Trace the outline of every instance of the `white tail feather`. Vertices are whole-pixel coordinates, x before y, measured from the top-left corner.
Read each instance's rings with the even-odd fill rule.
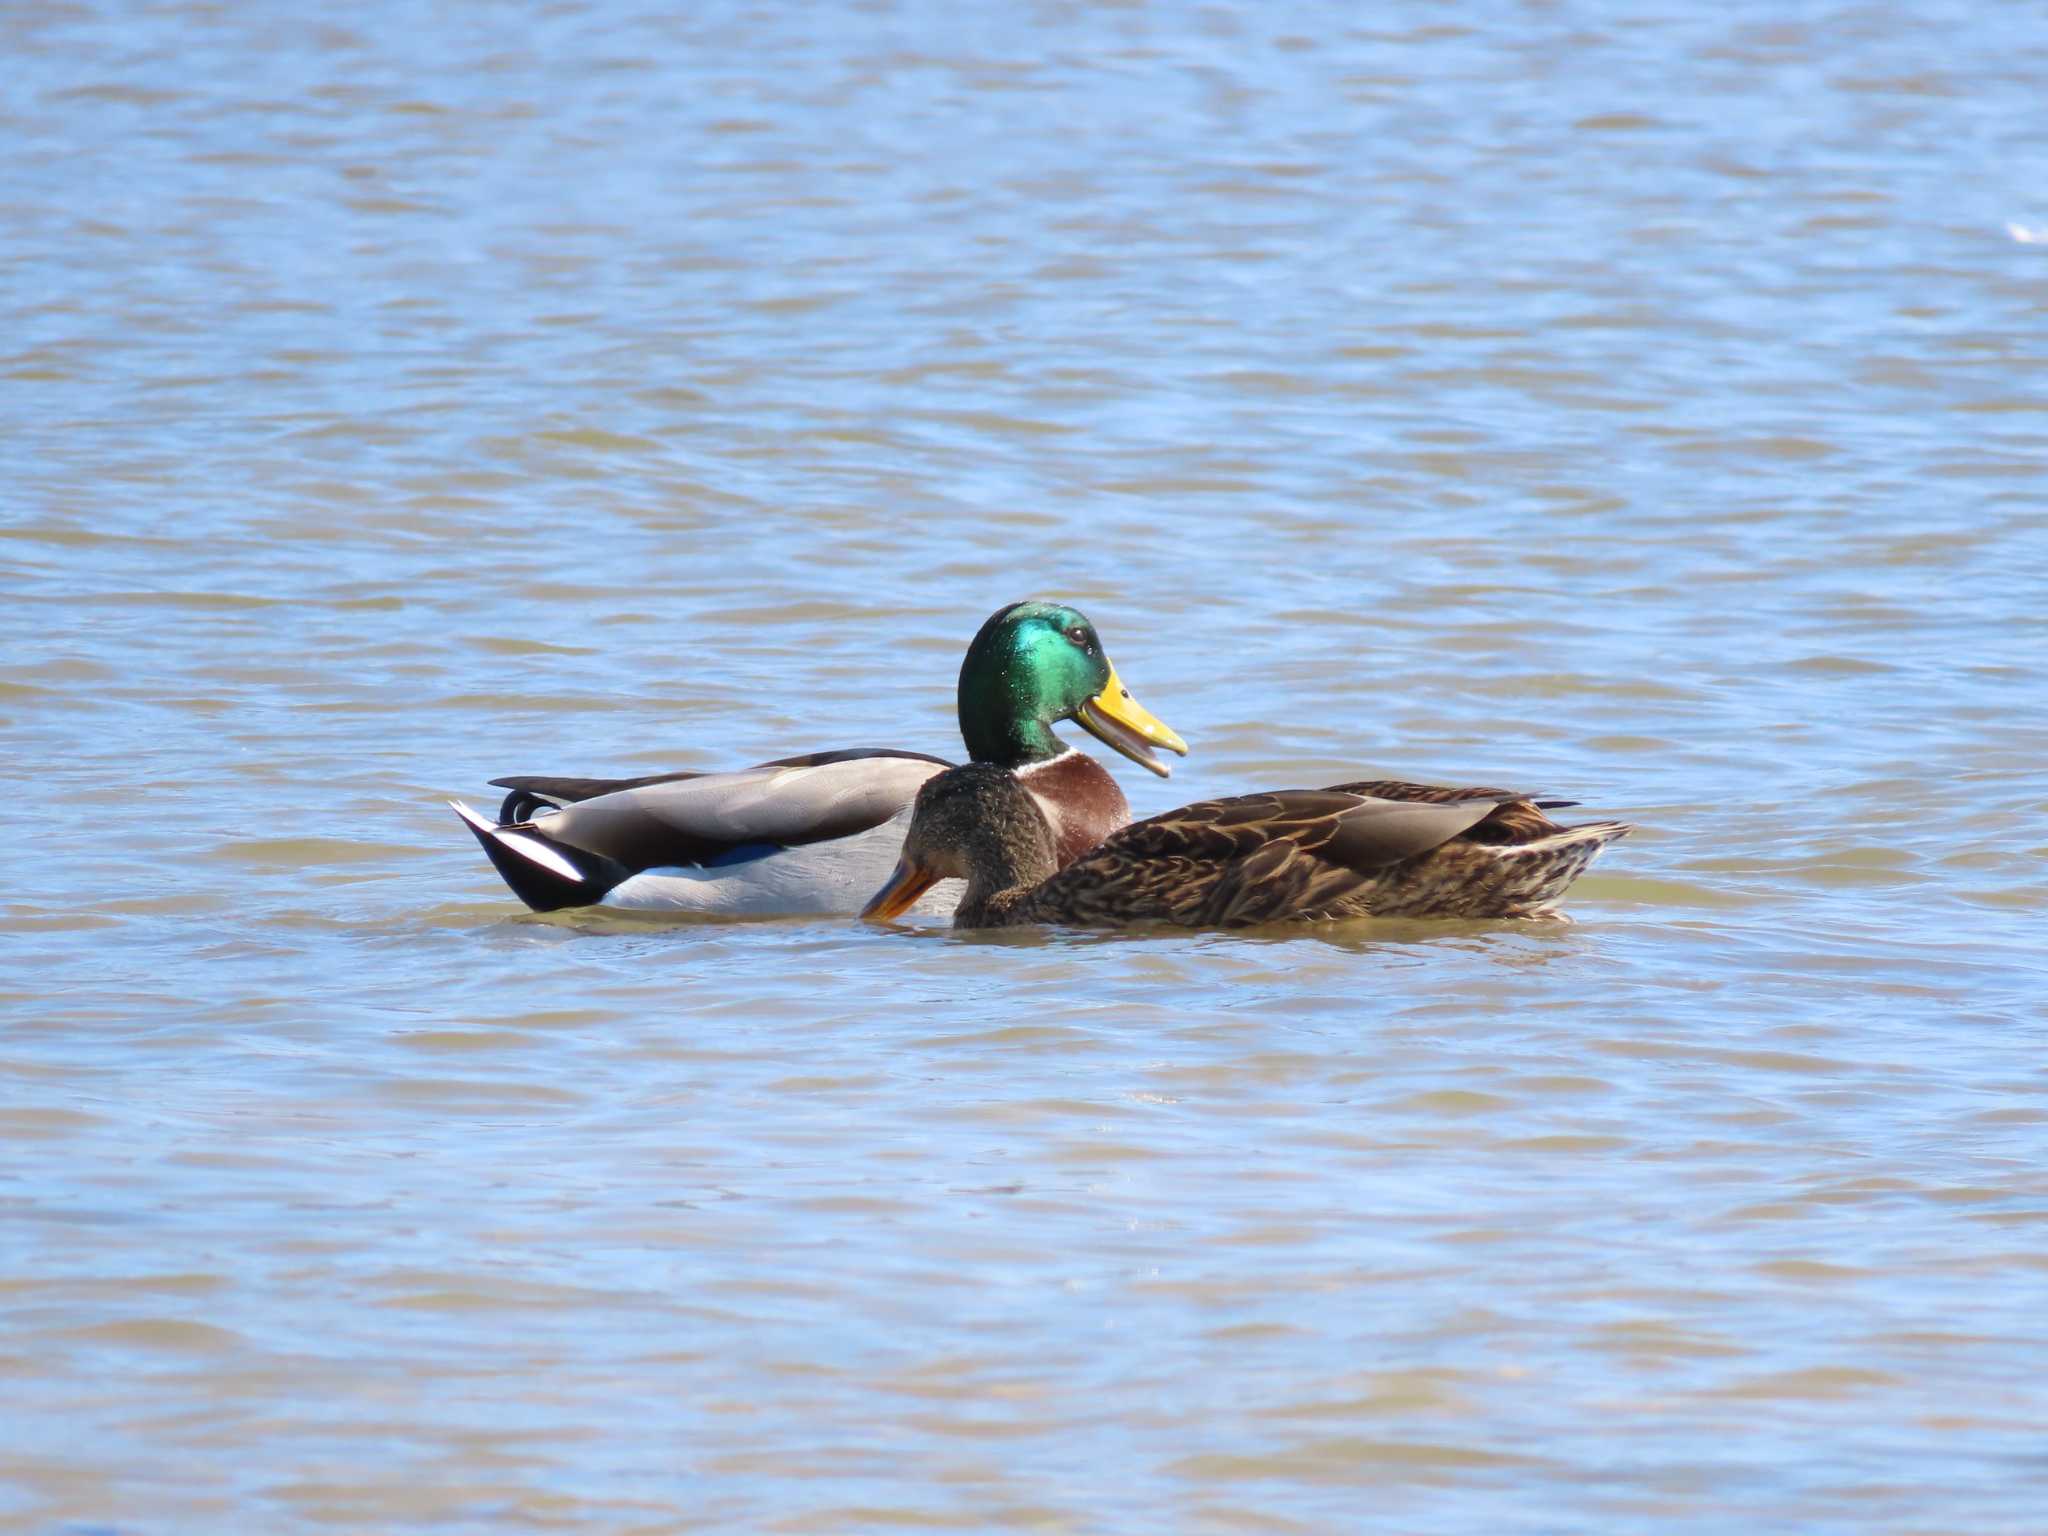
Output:
[[[560,853],[535,837],[498,827],[459,801],[451,800],[449,804],[464,821],[481,834],[535,864],[570,881],[579,882],[586,878],[583,872]]]

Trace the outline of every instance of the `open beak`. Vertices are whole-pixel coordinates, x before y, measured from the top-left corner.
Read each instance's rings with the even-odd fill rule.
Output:
[[[888,880],[860,911],[862,919],[894,920],[908,911],[916,902],[940,877],[917,866],[906,859],[899,859]]]
[[[1075,715],[1078,724],[1107,745],[1160,776],[1169,778],[1172,770],[1150,750],[1157,745],[1184,757],[1189,749],[1183,739],[1131,697],[1111,665],[1106,686],[1098,695],[1084,703]]]

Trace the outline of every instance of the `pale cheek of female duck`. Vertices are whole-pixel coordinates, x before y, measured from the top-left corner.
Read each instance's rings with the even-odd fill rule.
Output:
[[[903,845],[902,858],[907,862],[942,879],[967,877],[966,861],[959,848],[913,833]]]

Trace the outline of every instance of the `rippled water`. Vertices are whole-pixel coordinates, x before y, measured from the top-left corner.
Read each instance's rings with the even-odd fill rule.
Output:
[[[5,656],[0,731],[15,769],[0,971],[0,1530],[1262,1531],[2035,1530],[2048,1483],[2048,1075],[2043,1069],[2048,370],[2046,20],[2023,6],[1295,6],[401,7],[371,3],[318,23],[242,7],[27,4],[10,11],[0,278]],[[650,772],[868,742],[950,752],[957,655],[990,609],[1038,593],[1085,604],[1134,690],[1196,747],[1172,784],[1122,774],[1141,813],[1230,788],[1388,774],[1541,788],[1641,825],[1576,891],[1576,927],[1357,926],[1300,937],[962,937],[825,922],[686,926],[522,915],[441,802],[503,772]]]

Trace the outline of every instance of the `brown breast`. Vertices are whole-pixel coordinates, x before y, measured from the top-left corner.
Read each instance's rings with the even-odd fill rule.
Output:
[[[1129,804],[1113,776],[1088,754],[1071,751],[1044,764],[1028,766],[1017,775],[1038,802],[1056,834],[1058,863],[1063,868],[1130,820]]]

